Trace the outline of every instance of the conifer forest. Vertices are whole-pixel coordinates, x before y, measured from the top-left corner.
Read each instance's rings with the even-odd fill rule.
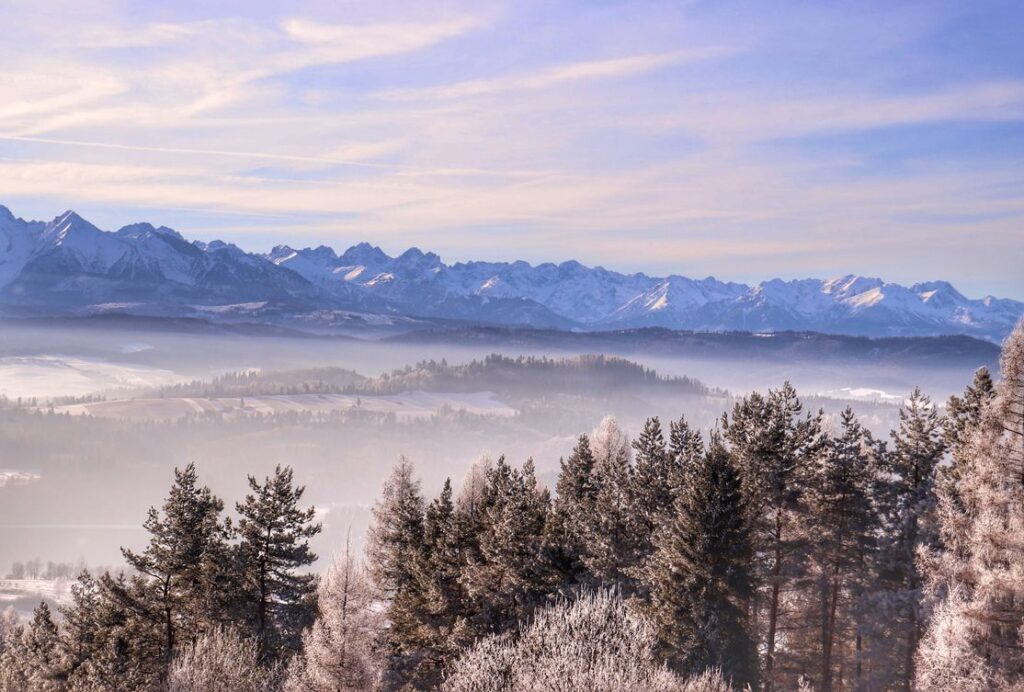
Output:
[[[876,438],[848,407],[831,424],[788,384],[742,397],[703,430],[682,416],[670,421],[650,416],[632,441],[612,416],[579,436],[550,487],[539,479],[532,459],[482,458],[434,495],[424,494],[414,458],[399,458],[379,491],[362,551],[346,538],[317,574],[310,542],[322,526],[287,464],[265,477],[248,477],[248,493],[229,502],[204,486],[201,463],[176,469],[163,502],[144,517],[145,548],[124,550],[120,569],[81,572],[59,607],[42,602],[27,619],[8,610],[0,621],[0,689],[62,692],[111,690],[240,691],[442,690],[448,692],[643,690],[699,692],[734,690],[1024,690],[1024,326],[1019,326],[1003,345],[998,377],[981,368],[965,391],[939,406],[919,389],[905,398],[890,435]]]

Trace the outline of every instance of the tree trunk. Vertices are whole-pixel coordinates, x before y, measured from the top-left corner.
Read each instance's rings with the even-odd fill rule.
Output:
[[[768,618],[769,618],[766,650],[764,692],[771,692],[773,685],[774,654],[779,604],[780,592],[781,558],[782,560],[781,547],[782,519],[780,510],[776,516],[776,524],[774,554],[774,563],[772,569],[772,590]]]
[[[172,608],[170,598],[170,578],[169,576],[164,580],[163,589],[163,594],[165,618],[165,632],[168,664],[172,660],[174,651],[174,633],[172,613]]]
[[[832,660],[835,632],[836,617],[839,588],[839,570],[836,566],[832,580],[829,608],[826,620],[825,636],[823,643],[822,674],[822,692],[831,692],[833,685]]]
[[[911,608],[909,630],[907,636],[905,660],[904,683],[904,688],[907,692],[911,692],[913,688],[915,655],[917,642],[917,612],[916,607],[912,604]]]

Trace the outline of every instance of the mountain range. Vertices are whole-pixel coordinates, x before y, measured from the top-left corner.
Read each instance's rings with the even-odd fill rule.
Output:
[[[140,222],[107,233],[70,210],[48,222],[22,220],[0,205],[0,304],[5,314],[22,316],[83,315],[114,313],[280,324],[328,331],[341,325],[451,322],[575,330],[614,330],[656,326],[679,330],[772,332],[805,331],[866,336],[915,336],[963,334],[1000,342],[1024,313],[1024,302],[992,297],[969,299],[944,280],[906,286],[853,275],[830,279],[770,280],[753,285],[671,275],[659,278],[640,273],[625,274],[572,261],[532,265],[523,261],[444,263],[438,255],[413,248],[394,258],[366,242],[339,253],[328,247],[296,249],[281,244],[265,254],[249,253],[229,243],[190,241],[170,228]]]

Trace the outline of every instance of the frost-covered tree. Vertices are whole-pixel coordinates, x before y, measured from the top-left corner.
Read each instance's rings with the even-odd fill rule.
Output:
[[[794,388],[787,382],[780,390],[771,390],[766,397],[755,392],[735,405],[731,417],[723,416],[722,423],[725,436],[730,443],[740,472],[753,530],[755,598],[752,604],[759,626],[759,642],[763,657],[763,686],[768,692],[777,684],[776,662],[781,631],[800,624],[788,621],[794,611],[785,607],[786,601],[798,587],[804,572],[807,529],[807,516],[803,498],[806,476],[824,441],[822,435],[822,412],[803,414],[803,407]]]
[[[318,616],[311,628],[304,633],[302,652],[289,665],[285,689],[291,692],[357,692],[374,688],[380,676],[380,662],[373,648],[383,628],[383,615],[375,599],[373,587],[363,568],[357,561],[346,544],[346,551],[334,560],[318,587]]]
[[[675,669],[689,674],[717,668],[739,686],[756,685],[758,677],[758,660],[747,611],[752,592],[750,573],[752,550],[740,478],[726,449],[716,434],[703,458],[688,467],[670,516],[655,537],[656,550],[646,570],[645,585],[650,595],[650,610],[658,634],[659,650]]]
[[[968,433],[960,455],[969,462],[969,473],[962,473],[958,483],[959,511],[949,502],[940,516],[943,536],[950,536],[943,553],[922,556],[925,567],[934,567],[930,587],[942,598],[917,654],[917,686],[923,689],[937,685],[953,690],[1024,688],[1024,512],[1024,325],[1022,321],[1004,343],[1001,364],[1002,377],[991,400],[983,404],[980,419]]]
[[[65,687],[67,669],[60,641],[58,628],[52,617],[48,604],[44,600],[35,610],[31,619],[11,632],[6,647],[0,658],[0,692],[20,692],[27,690],[42,692],[61,692]]]
[[[504,635],[484,639],[457,661],[441,688],[445,692],[509,692],[551,690],[562,692],[619,692],[627,690],[643,690],[649,692],[726,692],[731,689],[717,673],[711,672],[687,682],[657,662],[654,653],[656,637],[654,628],[644,618],[629,610],[619,597],[610,591],[583,594],[576,602],[563,601],[538,611],[532,623],[524,625],[518,636]]]
[[[959,541],[968,534],[968,527],[963,523],[968,517],[960,484],[972,475],[973,460],[970,444],[972,437],[979,427],[985,409],[995,396],[995,386],[987,368],[981,368],[976,372],[973,380],[962,396],[951,396],[947,404],[947,410],[944,422],[944,438],[951,456],[951,463],[939,467],[936,485],[938,504],[940,538],[944,550],[953,551],[964,557],[968,548]],[[942,567],[937,564],[932,567]]]
[[[237,632],[223,627],[216,627],[198,637],[193,643],[182,648],[172,661],[168,677],[167,692],[273,692],[280,687],[280,670],[275,663],[269,667],[261,665],[259,647],[256,642],[242,638]]]
[[[260,483],[253,475],[248,480],[251,492],[236,507],[239,517],[237,532],[239,540],[237,551],[240,563],[246,616],[264,655],[278,656],[296,647],[301,631],[308,625],[316,584],[314,575],[300,571],[316,561],[317,557],[310,548],[308,540],[322,531],[320,524],[314,522],[316,509],[299,507],[305,488],[294,484],[292,467],[277,466],[273,474]]]
[[[474,513],[484,501],[486,494],[488,472],[493,468],[493,461],[488,456],[479,456],[470,466],[463,478],[456,499],[456,509],[463,513],[470,514]]]
[[[134,605],[137,614],[148,614],[158,619],[162,631],[164,659],[169,662],[180,640],[186,642],[200,632],[204,624],[217,620],[220,614],[211,611],[212,601],[220,595],[221,580],[230,570],[227,545],[228,527],[221,520],[223,502],[207,487],[200,487],[194,463],[181,470],[175,469],[175,479],[161,512],[151,507],[143,527],[150,535],[149,545],[140,554],[123,548],[122,553],[130,566],[147,577],[148,603]]]

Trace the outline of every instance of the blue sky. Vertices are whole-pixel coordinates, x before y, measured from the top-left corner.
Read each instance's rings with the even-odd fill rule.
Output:
[[[141,219],[171,225],[194,239],[222,238],[259,251],[278,243],[343,247],[366,239],[393,253],[415,244],[447,259],[577,260],[618,269],[748,281],[857,273],[908,283],[939,278],[951,280],[967,294],[1024,298],[1024,11],[1021,2],[730,2],[556,2],[209,2],[141,3],[8,0],[0,6],[0,24],[11,27],[0,47],[0,201],[25,218],[50,218],[71,207],[107,229]]]

